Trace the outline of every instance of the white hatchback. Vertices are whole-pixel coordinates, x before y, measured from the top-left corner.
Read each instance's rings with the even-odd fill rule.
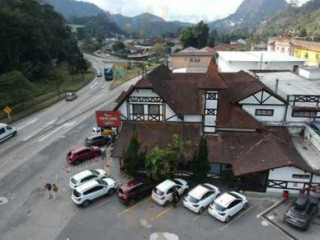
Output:
[[[80,205],[84,207],[87,207],[91,202],[100,198],[107,195],[112,195],[116,190],[116,183],[113,179],[105,177],[105,178],[93,180],[89,181],[82,185],[74,189],[71,197],[75,204]]]
[[[184,199],[183,204],[186,208],[196,213],[200,213],[201,214],[207,206],[215,200],[220,193],[220,189],[215,186],[211,184],[205,183],[199,185],[192,189]]]
[[[106,171],[102,169],[96,169],[94,170],[85,170],[77,174],[70,178],[70,180],[69,184],[70,188],[74,189],[79,186],[91,180],[96,179],[100,179],[106,176]]]
[[[161,183],[154,188],[151,195],[153,200],[154,201],[158,204],[162,206],[166,205],[170,202],[172,202],[172,195],[174,188],[177,188],[179,195],[181,196],[187,191],[189,187],[187,182],[182,179],[177,178],[170,180],[166,180]]]
[[[229,222],[231,218],[235,215],[240,211],[246,209],[248,205],[248,201],[246,197],[236,192],[232,191],[233,192],[228,192],[223,194],[216,199],[210,206],[208,211],[210,215],[223,222]]]

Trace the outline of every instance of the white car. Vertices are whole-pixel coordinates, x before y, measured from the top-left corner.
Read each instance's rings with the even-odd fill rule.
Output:
[[[17,133],[17,129],[14,127],[12,127],[6,124],[2,123],[0,123],[0,144],[3,140],[4,141],[16,135]]]
[[[88,181],[95,179],[100,179],[106,176],[106,171],[102,169],[96,169],[94,170],[85,170],[77,174],[70,178],[69,186],[73,189],[83,184]]]
[[[99,127],[93,127],[92,129],[92,133],[95,134],[101,134],[101,128]]]
[[[71,197],[75,204],[80,205],[83,207],[87,207],[91,202],[97,199],[107,195],[112,195],[116,190],[116,183],[113,179],[105,177],[105,178],[93,180],[89,181],[82,185],[74,189]]]
[[[220,191],[216,186],[206,183],[199,185],[192,189],[184,199],[183,204],[186,208],[196,213],[200,213],[201,214],[207,206],[215,200],[220,193]]]
[[[186,191],[187,191],[189,187],[187,182],[182,179],[177,178],[170,180],[166,180],[156,186],[152,192],[152,199],[158,204],[162,206],[166,205],[170,202],[172,202],[172,194],[175,187],[178,189],[178,192],[181,197]]]
[[[223,194],[216,199],[210,206],[208,211],[210,215],[223,222],[229,222],[231,218],[235,215],[240,211],[246,209],[248,205],[248,201],[246,197],[236,192],[232,191],[233,192],[228,192]]]

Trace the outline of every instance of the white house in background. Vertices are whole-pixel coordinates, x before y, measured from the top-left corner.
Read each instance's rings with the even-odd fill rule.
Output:
[[[260,51],[223,51],[225,52],[218,51],[216,55],[216,63],[218,67],[218,71],[222,73],[225,72],[233,72],[255,70],[286,70],[295,71],[300,67],[304,66],[305,60],[294,57],[288,56],[278,53],[274,52]]]
[[[288,56],[292,56],[292,47],[291,42],[292,38],[290,37],[273,37],[275,38],[270,38],[268,42],[268,52],[274,52],[284,54]]]
[[[318,71],[313,68],[303,68],[299,70],[300,75],[288,71],[278,72],[273,72],[255,71],[256,75],[263,84],[286,100],[288,104],[282,109],[283,113],[283,120],[278,123],[288,126],[303,126],[312,122],[320,120],[320,76]],[[277,123],[271,121],[268,123]],[[318,77],[318,80],[313,78]]]

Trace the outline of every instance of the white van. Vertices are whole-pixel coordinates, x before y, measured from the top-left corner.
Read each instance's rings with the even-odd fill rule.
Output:
[[[17,132],[17,129],[14,127],[12,127],[6,124],[2,123],[0,123],[0,143],[10,138],[11,137],[15,136]]]

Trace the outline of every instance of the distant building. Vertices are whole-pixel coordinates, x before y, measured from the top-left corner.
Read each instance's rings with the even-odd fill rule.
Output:
[[[293,56],[304,59],[307,61],[307,65],[312,66],[320,66],[320,42],[314,42],[297,40],[293,39],[291,42]]]
[[[306,64],[310,66],[319,66],[320,64],[320,42],[316,42],[301,40],[293,38],[287,37],[275,37],[277,38],[272,38],[269,40],[268,47],[268,51],[271,52],[275,52],[284,54],[288,56],[292,56],[300,58],[306,60]]]
[[[215,50],[212,48],[206,47],[202,49],[192,48],[194,47],[189,47],[178,52],[171,54],[171,69],[191,68],[199,71],[206,72],[211,61],[211,60],[215,54]]]
[[[216,62],[218,66],[218,72],[237,72],[242,70],[246,71],[253,70],[288,70],[293,71],[304,65],[305,61],[301,59],[273,52],[261,51],[218,51],[216,55]]]

